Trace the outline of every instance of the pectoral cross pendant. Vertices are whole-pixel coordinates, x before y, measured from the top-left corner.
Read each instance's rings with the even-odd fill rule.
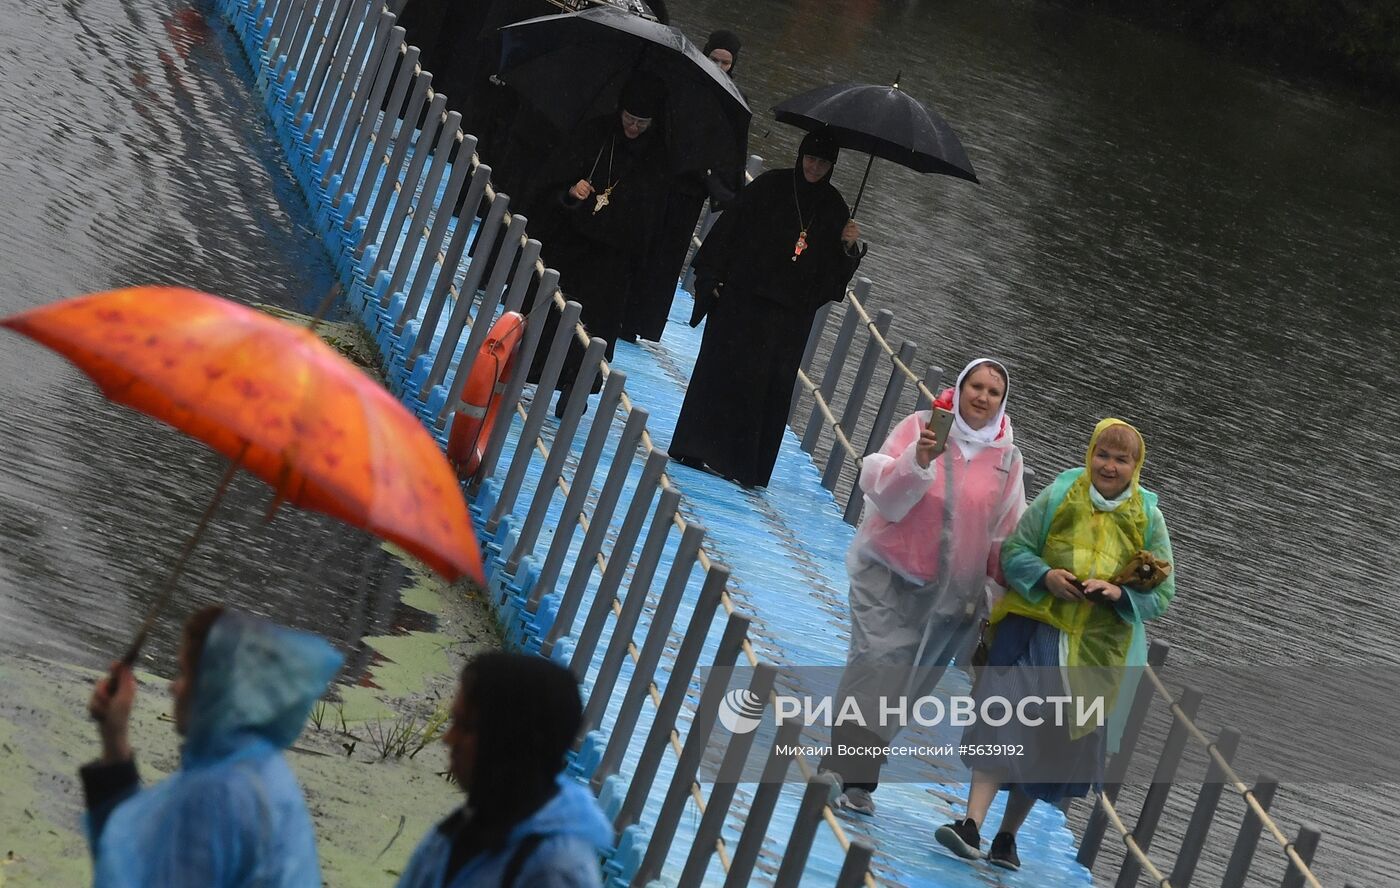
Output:
[[[596,195],[596,200],[593,214],[596,214],[608,206],[609,202],[609,197],[612,187],[611,186]]]
[[[800,256],[808,247],[806,238],[807,230],[803,228],[800,232],[794,247],[794,252],[790,260],[796,262]]]

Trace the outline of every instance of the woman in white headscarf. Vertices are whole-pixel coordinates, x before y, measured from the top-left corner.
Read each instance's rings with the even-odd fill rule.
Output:
[[[1001,593],[1000,547],[1026,509],[1021,460],[1006,411],[1010,377],[1002,363],[981,358],[966,365],[953,388],[944,391],[933,405],[954,413],[953,425],[943,446],[929,427],[932,411],[918,411],[897,425],[878,452],[865,456],[859,477],[867,508],[847,557],[850,586],[851,633],[847,664],[836,699],[836,713],[853,697],[866,727],[840,722],[833,727],[832,747],[866,748],[861,754],[828,755],[821,764],[843,784],[839,804],[859,813],[874,814],[870,793],[877,787],[883,756],[866,751],[888,745],[902,726],[880,724],[880,699],[913,701],[932,692],[952,658],[968,651],[994,596]]]

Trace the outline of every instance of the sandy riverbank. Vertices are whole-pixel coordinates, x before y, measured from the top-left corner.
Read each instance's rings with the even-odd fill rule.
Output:
[[[475,652],[500,645],[495,620],[484,600],[466,585],[445,586],[414,565],[413,580],[402,593],[404,603],[436,615],[436,631],[363,639],[380,655],[365,684],[335,687],[336,700],[320,707],[288,758],[302,783],[317,828],[324,879],[327,886],[390,886],[421,835],[461,800],[459,791],[444,779],[445,754],[435,735],[450,703],[459,666]],[[0,656],[0,798],[0,888],[89,885],[91,870],[81,828],[82,796],[76,769],[97,753],[95,733],[85,714],[85,704],[97,673],[62,663]],[[145,781],[155,781],[178,765],[177,739],[168,718],[169,699],[164,678],[143,674],[132,726],[132,740]],[[386,744],[396,748],[385,757]]]

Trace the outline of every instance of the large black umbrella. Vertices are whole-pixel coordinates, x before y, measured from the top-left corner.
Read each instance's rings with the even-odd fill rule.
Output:
[[[852,212],[854,216],[875,158],[881,157],[918,172],[948,175],[977,183],[978,179],[957,136],[947,122],[899,88],[897,77],[893,86],[847,83],[824,86],[786,100],[773,108],[776,120],[808,130],[827,128],[840,146],[869,154],[870,158]]]
[[[665,5],[648,3],[643,0],[546,0],[553,5],[566,12],[580,11],[597,6],[612,6],[637,15],[664,21],[664,12],[653,7]]]
[[[676,172],[742,168],[751,111],[733,83],[678,30],[611,7],[600,7],[581,12],[536,18],[502,28],[503,48],[499,77],[565,132],[588,117],[614,110],[622,87],[635,72],[648,72],[665,82],[667,95],[664,124],[672,170]]]

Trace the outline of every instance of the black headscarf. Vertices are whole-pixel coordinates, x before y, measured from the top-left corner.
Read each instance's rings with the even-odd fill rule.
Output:
[[[439,828],[455,834],[449,868],[455,871],[477,854],[502,848],[511,830],[538,810],[557,793],[556,777],[566,764],[565,756],[582,724],[582,708],[576,680],[568,670],[542,657],[493,651],[475,657],[464,669],[460,678],[469,715],[476,721],[476,754],[469,800],[471,814],[456,813]]]
[[[839,156],[839,147],[830,133],[823,128],[806,134],[799,147],[793,173],[798,200],[804,205],[813,199],[813,195],[830,187],[836,161]],[[824,177],[814,184],[807,181],[803,167],[803,159],[807,155],[830,161],[832,165]]]
[[[708,58],[713,50],[720,49],[728,51],[732,57],[730,72],[731,76],[737,64],[742,44],[740,39],[734,32],[727,30],[717,30],[710,34],[702,50],[703,54]]]
[[[827,160],[834,165],[839,157],[839,146],[833,134],[828,130],[824,128],[808,132],[804,137],[799,147],[798,154],[798,162],[800,166],[802,156],[812,156]]]
[[[624,86],[621,91],[618,104],[619,110],[627,112],[635,117],[653,119],[660,117],[664,109],[666,94],[665,84],[656,77],[640,72],[633,75]]]

